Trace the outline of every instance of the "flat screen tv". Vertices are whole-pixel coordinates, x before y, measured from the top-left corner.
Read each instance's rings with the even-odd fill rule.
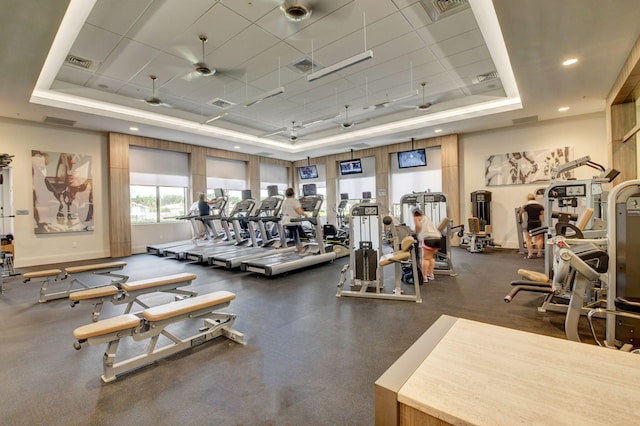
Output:
[[[317,195],[317,191],[316,184],[304,184],[303,187],[303,196],[307,197],[308,196],[313,196]]]
[[[224,194],[224,192],[222,188],[215,188],[214,191],[214,196],[217,198],[222,197]]]
[[[340,169],[341,175],[345,175],[358,174],[362,173],[362,164],[360,159],[353,159],[349,160],[344,160],[339,162]]]
[[[399,168],[406,168],[426,166],[427,165],[426,156],[426,152],[424,148],[413,150],[398,152],[398,162]]]
[[[362,193],[362,198],[366,200],[370,200],[372,197],[371,193],[370,191],[366,191]]]
[[[349,198],[349,194],[347,193],[341,193],[340,195],[340,199],[343,200],[348,200]]]
[[[306,166],[303,166],[298,168],[300,178],[303,180],[306,179],[315,179],[319,177],[318,172],[316,165],[310,165]]]

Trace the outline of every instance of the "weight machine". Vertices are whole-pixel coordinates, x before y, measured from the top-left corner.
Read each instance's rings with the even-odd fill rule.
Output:
[[[381,258],[382,248],[382,236],[381,205],[376,203],[360,203],[351,208],[350,234],[350,259],[349,264],[343,267],[336,297],[347,296],[421,302],[420,289],[420,278],[417,271],[416,249],[413,238],[409,236],[401,241],[394,237],[394,252]],[[402,273],[402,265],[410,261],[413,269],[415,294],[404,294],[401,283]],[[384,292],[384,284],[383,265],[394,264],[395,272],[395,283],[393,291],[389,293]],[[350,288],[345,290],[345,285]]]
[[[408,226],[415,233],[413,221],[413,209],[420,208],[423,213],[430,218],[433,223],[443,234],[441,247],[436,253],[435,274],[447,274],[451,276],[455,276],[451,253],[451,237],[454,229],[459,227],[452,227],[453,223],[449,215],[448,202],[448,198],[446,194],[439,192],[419,192],[401,196],[400,202],[401,214],[400,222]]]

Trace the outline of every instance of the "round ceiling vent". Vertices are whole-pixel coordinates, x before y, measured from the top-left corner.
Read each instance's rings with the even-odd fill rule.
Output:
[[[312,11],[310,7],[306,1],[302,0],[285,0],[280,7],[280,8],[288,19],[292,21],[301,21],[308,18],[311,15]]]

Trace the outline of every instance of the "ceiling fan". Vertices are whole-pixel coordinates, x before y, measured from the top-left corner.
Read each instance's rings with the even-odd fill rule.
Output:
[[[153,75],[151,75],[149,76],[152,81],[152,96],[144,99],[144,102],[152,106],[162,106],[169,107],[171,106],[165,103],[160,99],[156,96],[155,83],[157,76]]]
[[[197,62],[193,64],[194,70],[182,78],[189,81],[202,76],[212,76],[216,74],[216,69],[209,66],[205,63],[205,44],[209,39],[205,36],[200,34],[199,39],[201,43],[202,51],[201,61]]]
[[[429,109],[433,104],[432,103],[425,100],[425,87],[427,83],[425,82],[421,82],[423,83],[420,83],[422,87],[422,103],[416,106],[404,106],[407,108],[414,108],[419,111],[425,111]]]
[[[363,123],[369,121],[369,119],[362,120],[356,121],[349,121],[349,105],[345,105],[345,121],[340,123],[341,130],[342,129],[349,129],[355,126],[355,125]]]
[[[334,12],[334,10],[327,6],[322,4],[324,2],[320,0],[277,0],[280,5],[280,9],[284,15],[289,21],[298,22],[308,19],[310,17],[314,10],[318,13],[324,13],[328,14]],[[349,2],[352,9],[353,6],[353,0]]]

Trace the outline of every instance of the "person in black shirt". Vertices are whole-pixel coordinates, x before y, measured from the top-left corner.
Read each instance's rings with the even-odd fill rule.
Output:
[[[523,226],[523,233],[526,243],[528,254],[527,258],[530,259],[534,258],[534,248],[532,238],[530,231],[542,226],[544,214],[544,206],[537,201],[534,194],[528,194],[526,203],[520,207],[519,214],[519,219]],[[535,246],[537,250],[537,257],[539,258],[543,256],[543,244],[544,246],[543,234],[539,234],[535,236]]]

